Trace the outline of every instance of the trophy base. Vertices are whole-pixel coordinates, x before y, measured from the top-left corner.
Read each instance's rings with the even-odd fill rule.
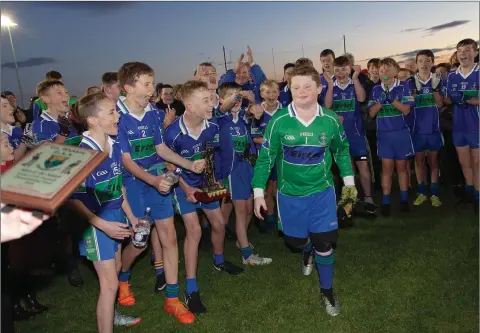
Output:
[[[194,195],[197,200],[202,203],[208,203],[220,200],[226,197],[230,198],[231,194],[227,191],[227,189],[219,187],[220,188],[212,188],[202,189],[202,192],[196,192]]]

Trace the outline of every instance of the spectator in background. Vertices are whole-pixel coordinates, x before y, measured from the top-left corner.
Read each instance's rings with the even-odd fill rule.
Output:
[[[87,89],[84,96],[85,96],[96,93],[101,92],[101,88],[100,88],[96,86],[92,86],[88,88]]]
[[[415,73],[417,72],[417,68],[415,58],[409,58],[411,59],[407,59],[404,63],[405,68],[409,70],[413,73]]]
[[[260,87],[261,83],[267,79],[263,71],[259,65],[255,63],[252,50],[249,46],[247,49],[247,62],[243,62],[244,54],[242,53],[238,60],[235,62],[233,70],[227,71],[226,75],[218,82],[218,86],[219,86],[226,82],[235,82],[239,84],[244,91],[253,91],[255,98],[255,104],[261,104]],[[244,99],[245,103],[241,105],[246,107],[248,103]],[[249,82],[251,78],[253,82]]]
[[[180,100],[178,92],[182,86],[182,84],[176,84],[175,86],[174,84],[173,90],[174,98],[178,100]]]
[[[17,105],[17,102],[16,97],[12,92],[8,91],[4,91],[2,94],[5,96],[14,109],[14,120],[15,118],[14,126],[16,127],[20,127],[23,129],[25,128],[27,121],[26,112]]]
[[[116,103],[120,95],[121,90],[119,84],[117,72],[107,72],[102,75],[102,87],[101,89],[104,94],[110,99]]]
[[[448,72],[450,71],[450,64],[448,63],[441,63],[437,65],[435,71],[436,74],[441,76],[442,80],[446,80]]]
[[[457,57],[457,51],[455,51],[452,55],[450,59],[450,69],[451,71],[455,71],[459,66],[460,64]]]
[[[295,67],[295,64],[291,63],[287,63],[284,67],[284,71],[283,80],[279,85],[279,90],[280,94],[278,99],[279,101],[282,105],[282,107],[286,107],[288,105],[292,102],[292,97],[291,92],[288,86],[288,81]]]
[[[172,109],[175,113],[176,118],[180,116],[185,112],[185,108],[183,104],[180,100],[175,99],[174,94],[174,90],[172,86],[168,84],[163,84],[159,91],[159,95],[158,102],[156,103],[156,107],[163,110]]]

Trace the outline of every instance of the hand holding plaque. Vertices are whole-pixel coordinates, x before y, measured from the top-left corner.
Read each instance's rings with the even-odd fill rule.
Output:
[[[1,190],[2,202],[24,208],[38,210],[52,215],[57,209],[73,192],[106,158],[108,154],[95,150],[47,142],[43,142],[17,162],[2,175]]]
[[[224,198],[225,197],[230,197],[230,193],[228,192],[226,188],[219,184],[216,179],[214,173],[214,159],[213,148],[210,142],[206,142],[206,150],[203,154],[205,161],[205,165],[203,177],[202,182],[201,191],[195,193],[195,197],[199,202],[206,203],[216,201]]]

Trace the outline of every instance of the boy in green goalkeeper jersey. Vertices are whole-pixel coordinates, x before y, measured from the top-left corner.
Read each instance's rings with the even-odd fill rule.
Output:
[[[342,125],[338,117],[333,111],[321,107],[317,102],[318,95],[321,91],[320,76],[314,68],[296,68],[289,80],[293,101],[287,108],[277,111],[268,124],[258,159],[255,168],[253,181],[255,214],[263,220],[262,209],[266,210],[264,195],[265,185],[272,169],[275,164],[278,174],[277,195],[279,226],[284,233],[286,242],[292,247],[302,249],[303,253],[303,273],[308,276],[312,271],[314,255],[319,276],[322,299],[329,315],[336,316],[340,311],[340,305],[332,289],[333,281],[334,255],[332,246],[337,240],[338,224],[336,210],[336,201],[333,178],[331,171],[332,155],[338,166],[345,185],[342,191],[342,200],[355,201],[357,196],[349,151],[349,145]]]

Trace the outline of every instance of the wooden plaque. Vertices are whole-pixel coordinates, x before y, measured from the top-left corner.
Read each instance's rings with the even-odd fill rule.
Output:
[[[52,215],[64,201],[68,199],[75,190],[108,156],[105,152],[49,142],[45,142],[35,148],[12,166],[1,176],[1,202],[32,210],[38,210]]]

